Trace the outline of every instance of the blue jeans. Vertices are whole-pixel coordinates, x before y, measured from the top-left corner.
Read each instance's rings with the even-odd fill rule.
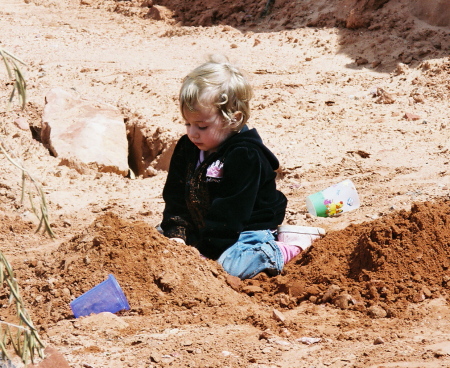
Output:
[[[272,275],[280,274],[284,265],[284,261],[282,253],[276,244],[274,236],[270,230],[260,230],[258,231],[245,231],[241,233],[238,241],[224,252],[217,261],[224,269],[228,273],[241,279],[246,279],[254,277],[260,272],[265,271]]]

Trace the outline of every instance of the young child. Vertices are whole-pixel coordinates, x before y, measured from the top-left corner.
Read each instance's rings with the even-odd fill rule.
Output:
[[[218,261],[227,272],[242,279],[251,278],[263,271],[273,275],[279,274],[286,263],[310,245],[314,236],[299,234],[298,227],[285,238],[286,242],[277,241],[275,231],[284,218],[287,202],[286,197],[276,189],[276,169],[280,166],[277,158],[263,143],[256,129],[249,129],[246,124],[250,116],[249,102],[252,97],[252,89],[240,70],[226,61],[212,58],[188,74],[182,84],[179,96],[181,114],[185,121],[187,134],[180,138],[174,151],[163,193],[165,205],[161,227],[165,236],[196,247],[204,256]]]

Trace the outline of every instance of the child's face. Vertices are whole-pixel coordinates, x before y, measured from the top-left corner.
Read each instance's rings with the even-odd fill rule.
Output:
[[[184,118],[185,116],[187,134],[192,143],[194,143],[199,149],[209,153],[217,151],[218,147],[229,137],[235,133],[231,126],[225,126],[223,117],[222,117],[214,106],[201,106],[197,105],[195,111],[190,111],[186,107],[183,112]]]

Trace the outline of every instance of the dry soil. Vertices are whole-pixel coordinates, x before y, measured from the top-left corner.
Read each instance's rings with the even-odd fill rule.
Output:
[[[7,150],[43,185],[55,240],[36,230],[38,224],[28,200],[21,202],[22,175],[2,154],[0,176],[0,248],[14,267],[25,303],[47,346],[55,347],[74,368],[157,367],[450,367],[450,310],[448,304],[450,284],[450,136],[449,129],[450,61],[449,8],[445,1],[333,0],[281,1],[201,1],[3,0],[0,12],[1,46],[24,60],[29,99],[25,111],[16,106],[6,112],[6,103],[12,84],[1,74],[1,137]],[[241,282],[229,276],[213,261],[202,259],[194,249],[169,241],[155,230],[164,208],[161,193],[167,173],[157,165],[135,178],[100,172],[94,168],[67,167],[48,153],[38,138],[46,92],[57,86],[120,107],[129,132],[137,127],[148,133],[147,141],[160,150],[184,132],[177,106],[177,95],[182,77],[213,53],[225,54],[246,71],[255,89],[250,126],[256,128],[281,162],[278,185],[290,200],[285,223],[326,228],[327,235],[289,264],[279,277],[260,276]],[[128,299],[131,309],[114,315],[109,313],[75,319],[68,303],[105,279],[114,273]],[[359,209],[331,218],[315,218],[306,212],[305,197],[344,179],[353,180],[363,202]],[[2,320],[14,321],[14,313],[5,293],[0,298]]]

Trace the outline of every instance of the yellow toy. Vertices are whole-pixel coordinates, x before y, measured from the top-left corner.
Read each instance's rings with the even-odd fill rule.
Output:
[[[326,215],[329,216],[333,216],[338,214],[342,212],[343,203],[341,200],[340,202],[334,203],[335,202],[326,204],[327,209],[326,210]]]

